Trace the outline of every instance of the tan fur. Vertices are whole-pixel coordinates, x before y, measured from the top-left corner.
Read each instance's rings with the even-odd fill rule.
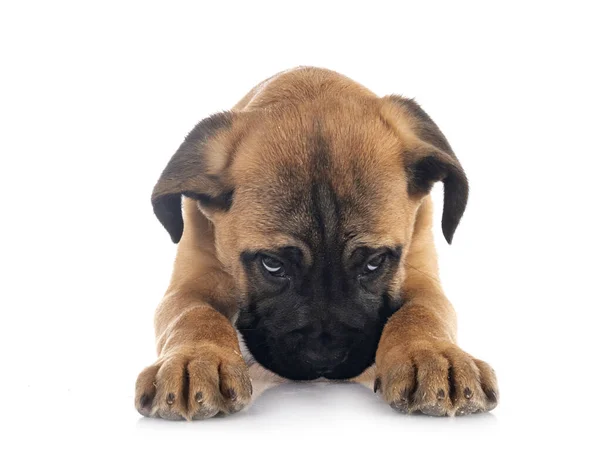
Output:
[[[344,220],[346,230],[358,234],[348,245],[348,252],[357,245],[404,244],[402,265],[392,284],[394,294],[403,296],[407,302],[387,323],[376,354],[375,388],[390,405],[404,412],[420,411],[436,415],[453,415],[488,410],[496,406],[497,390],[494,374],[487,364],[471,357],[456,346],[456,316],[439,283],[437,261],[432,234],[432,205],[430,196],[418,197],[408,195],[403,161],[429,147],[415,132],[415,119],[398,106],[335,72],[313,68],[300,68],[280,73],[256,86],[233,109],[233,125],[209,140],[207,173],[220,176],[222,185],[237,188],[231,210],[213,210],[187,198],[183,198],[184,228],[168,290],[155,315],[158,361],[140,374],[136,388],[136,406],[143,415],[177,419],[203,418],[237,411],[249,403],[252,387],[231,320],[236,316],[238,297],[244,294],[247,285],[239,259],[240,251],[295,244],[311,261],[311,252],[303,243],[277,232],[278,217],[269,201],[283,195],[266,193],[260,182],[281,180],[281,169],[293,169],[299,180],[311,178],[305,173],[310,147],[305,141],[317,115],[324,120],[320,127],[332,146],[329,175],[333,175],[336,195],[353,195],[355,168],[359,168],[365,185],[370,185],[376,205],[366,212]],[[297,225],[304,223],[305,214],[298,212]],[[356,118],[360,118],[362,127],[357,133]],[[448,381],[449,367],[453,377]]]

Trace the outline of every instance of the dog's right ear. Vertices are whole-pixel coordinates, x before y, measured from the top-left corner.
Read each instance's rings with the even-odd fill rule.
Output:
[[[181,195],[187,196],[198,201],[200,209],[208,217],[217,210],[228,210],[232,202],[234,187],[227,175],[227,168],[231,161],[235,147],[241,135],[241,128],[237,127],[239,114],[228,112],[221,112],[213,115],[201,121],[187,136],[182,144],[167,164],[154,188],[151,199],[155,215],[168,232],[173,242],[178,243],[183,233],[183,219],[181,205]]]

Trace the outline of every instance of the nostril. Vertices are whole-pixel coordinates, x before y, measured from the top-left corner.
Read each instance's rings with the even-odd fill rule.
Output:
[[[300,328],[294,329],[288,332],[291,335],[301,335],[305,336],[309,334],[312,330],[310,326],[305,326]]]
[[[329,345],[331,344],[333,340],[331,335],[327,332],[322,332],[319,337],[319,341],[325,346]]]

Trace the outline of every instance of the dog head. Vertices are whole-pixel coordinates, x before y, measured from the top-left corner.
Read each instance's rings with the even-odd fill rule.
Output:
[[[181,237],[184,229],[181,211],[181,194],[197,201],[198,207],[214,225],[216,253],[225,270],[235,278],[240,298],[237,325],[251,353],[264,367],[290,379],[349,378],[359,374],[372,363],[385,320],[402,305],[403,255],[410,247],[417,209],[436,181],[442,181],[445,185],[442,230],[449,243],[466,207],[468,188],[466,177],[449,144],[434,122],[414,101],[397,96],[380,98],[334,73],[327,73],[329,84],[323,84],[323,76],[316,84],[314,75],[289,77],[283,86],[268,88],[243,110],[215,114],[199,123],[169,162],[155,188],[152,199],[156,215],[176,243]]]

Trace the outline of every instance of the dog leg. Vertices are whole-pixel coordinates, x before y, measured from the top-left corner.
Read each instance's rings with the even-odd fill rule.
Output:
[[[454,310],[442,291],[438,278],[437,263],[431,228],[431,199],[427,196],[419,210],[412,241],[405,260],[406,275],[402,287],[402,293],[405,303],[389,320],[384,329],[376,355],[376,376],[374,388],[393,408],[406,413],[419,412],[434,416],[461,415],[492,410],[497,405],[498,389],[494,371],[488,364],[472,357],[456,345],[456,327]]]
[[[219,413],[228,414],[239,411],[251,401],[252,387],[247,367],[240,350],[236,331],[230,321],[237,311],[233,280],[222,268],[214,253],[214,238],[210,224],[198,211],[193,201],[185,200],[186,229],[179,246],[170,287],[156,312],[155,323],[157,342],[158,360],[140,373],[136,383],[135,406],[142,415],[175,420],[209,418]]]

